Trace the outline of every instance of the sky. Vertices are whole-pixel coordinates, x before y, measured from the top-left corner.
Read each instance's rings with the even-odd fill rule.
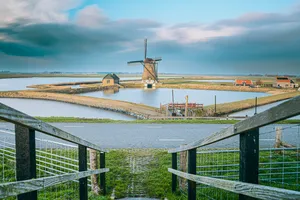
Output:
[[[159,72],[168,73],[205,74],[300,74],[300,0],[213,0],[207,1],[199,0],[74,0],[8,0],[0,2],[0,71],[31,72],[56,71],[69,72],[142,72],[143,66],[127,66],[127,61],[143,59],[143,39],[148,38],[148,52],[147,57],[162,57],[159,67]]]

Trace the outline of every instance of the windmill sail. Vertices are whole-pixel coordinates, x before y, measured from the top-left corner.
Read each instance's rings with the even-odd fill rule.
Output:
[[[148,58],[147,57],[147,39],[145,39],[144,42],[144,59]]]
[[[142,60],[139,60],[135,61],[130,61],[126,63],[129,65],[139,65],[144,63],[144,61]]]

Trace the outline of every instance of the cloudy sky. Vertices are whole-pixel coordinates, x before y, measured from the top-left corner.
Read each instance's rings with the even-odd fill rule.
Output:
[[[0,0],[0,70],[20,71],[24,72],[61,71],[99,72],[103,71],[128,72],[142,72],[142,66],[127,66],[127,61],[143,59],[143,38],[148,37],[148,57],[157,57],[161,56],[163,60],[159,65],[159,72],[168,72],[196,74],[238,74],[261,73],[300,74],[300,0],[213,0],[208,1],[200,0],[86,0]]]

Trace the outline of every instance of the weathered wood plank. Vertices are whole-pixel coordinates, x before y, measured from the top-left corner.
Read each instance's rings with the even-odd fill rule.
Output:
[[[293,98],[275,107],[269,109],[252,117],[245,120],[239,122],[234,125],[215,133],[208,137],[204,139],[193,142],[182,147],[175,148],[168,151],[170,153],[174,153],[178,152],[185,151],[196,148],[205,146],[225,139],[239,134],[248,131],[268,125],[288,118],[296,116],[300,114],[300,95]]]
[[[1,103],[0,104],[0,119],[27,127],[34,130],[62,139],[73,143],[82,145],[87,147],[93,149],[103,152],[107,152],[108,151],[104,149],[87,141],[80,138],[62,130],[43,122],[43,121],[36,119],[30,116],[12,108]]]
[[[99,174],[104,173],[109,171],[108,167],[103,169],[92,170],[80,172],[67,174],[60,175],[56,176],[41,178],[22,181],[12,182],[8,183],[0,184],[0,198],[4,198],[21,194],[33,191],[39,190],[52,186],[66,182],[71,181],[90,176],[94,174]]]
[[[248,183],[257,184],[259,183],[259,130],[258,128],[253,130],[245,132],[240,134],[240,156],[239,181]],[[250,197],[240,194],[239,199],[240,200],[254,200],[255,198]]]
[[[100,174],[100,188],[101,190],[103,195],[106,195],[106,174]],[[100,169],[103,168],[105,168],[106,163],[105,160],[105,153],[100,153]]]
[[[79,164],[79,171],[86,171],[87,169],[87,148],[84,146],[80,145],[78,146]],[[88,200],[88,186],[87,177],[84,177],[79,179],[79,194],[80,200]]]
[[[26,127],[18,125],[15,126],[15,130],[16,162],[16,177],[17,181],[30,180],[28,179],[36,178],[36,164],[35,135],[35,131]],[[32,192],[27,193],[23,194],[17,196],[18,200],[36,200],[37,198],[37,191]]]
[[[176,192],[177,186],[177,176],[174,174],[172,174],[172,192]],[[172,168],[175,170],[177,170],[177,153],[173,153],[172,156]]]
[[[289,190],[272,187],[259,185],[255,184],[245,183],[237,181],[233,181],[227,180],[208,177],[195,175],[186,173],[176,170],[169,168],[168,171],[181,177],[190,180],[206,185],[221,189],[235,193],[240,194],[260,199],[269,200],[279,200],[277,199],[285,200],[289,200],[300,199],[300,192]]]
[[[188,173],[191,174],[196,174],[196,170],[197,166],[196,162],[197,157],[197,153],[196,150],[198,149],[193,149],[188,151]],[[188,200],[196,200],[196,182],[191,180],[188,180]]]

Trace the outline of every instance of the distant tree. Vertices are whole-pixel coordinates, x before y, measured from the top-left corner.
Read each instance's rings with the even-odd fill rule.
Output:
[[[263,81],[260,79],[256,81],[256,85],[261,85],[259,86],[263,85]]]

